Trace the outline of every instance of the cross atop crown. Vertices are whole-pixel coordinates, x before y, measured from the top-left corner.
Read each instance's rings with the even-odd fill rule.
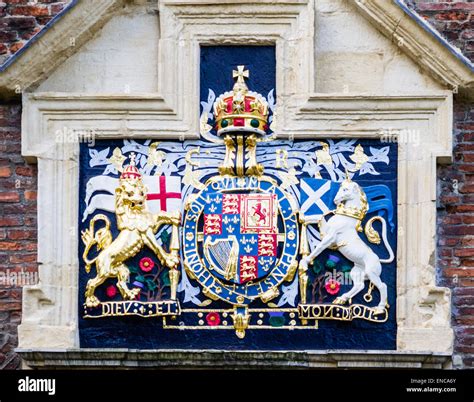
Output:
[[[135,152],[131,152],[130,155],[129,160],[130,158],[130,166],[135,166],[136,164],[135,160],[136,156]]]
[[[233,70],[233,78],[237,78],[233,88],[234,93],[241,92],[247,92],[248,88],[245,82],[244,78],[248,78],[249,76],[249,70],[245,70],[245,66],[240,64],[237,68],[237,70]]]
[[[231,132],[238,133],[246,133],[244,135],[251,133],[257,134],[261,136],[265,135],[268,128],[267,124],[268,120],[268,103],[262,95],[256,92],[249,90],[245,81],[249,76],[249,70],[245,69],[245,65],[238,65],[236,69],[232,71],[232,75],[235,81],[232,91],[227,91],[219,96],[214,103],[215,128],[218,136]]]
[[[136,180],[141,179],[142,176],[136,166],[136,162],[135,160],[136,156],[135,152],[131,152],[129,156],[130,162],[128,166],[124,169],[120,177],[120,179],[131,179]]]

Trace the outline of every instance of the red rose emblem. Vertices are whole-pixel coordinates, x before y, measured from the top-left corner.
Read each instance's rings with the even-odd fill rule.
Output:
[[[335,295],[339,293],[340,287],[340,283],[333,279],[331,279],[326,282],[325,287],[326,291],[331,295]]]
[[[117,290],[115,286],[113,285],[111,285],[106,288],[106,293],[107,297],[112,298],[114,298],[117,294]]]
[[[215,312],[211,312],[206,315],[206,320],[208,325],[211,326],[216,326],[220,324],[220,322],[221,322],[219,313]]]
[[[145,257],[141,259],[139,263],[140,269],[144,272],[150,272],[153,268],[155,264],[151,258]]]

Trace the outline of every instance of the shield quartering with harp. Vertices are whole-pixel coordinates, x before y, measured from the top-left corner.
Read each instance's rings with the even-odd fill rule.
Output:
[[[227,280],[234,280],[239,278],[235,276],[238,275],[237,269],[239,262],[239,244],[236,236],[230,236],[226,238],[212,240],[208,236],[204,244],[204,254],[209,263],[212,270],[219,274]]]
[[[277,253],[277,201],[274,194],[230,194],[214,193],[207,197],[204,209],[204,222],[203,231],[204,237],[203,252],[208,269],[220,278],[237,284],[241,284],[263,278],[268,274],[275,265]]]

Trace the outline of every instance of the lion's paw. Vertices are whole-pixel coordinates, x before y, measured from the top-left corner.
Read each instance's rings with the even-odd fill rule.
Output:
[[[99,299],[95,296],[91,296],[87,298],[86,299],[86,306],[91,308],[93,307],[97,307],[100,303]]]
[[[165,263],[166,261],[166,266],[171,269],[174,269],[179,263],[179,258],[176,256],[169,256],[168,258],[167,256]]]

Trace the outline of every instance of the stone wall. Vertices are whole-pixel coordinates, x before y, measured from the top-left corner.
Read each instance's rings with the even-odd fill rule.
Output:
[[[474,105],[455,98],[454,135],[454,164],[438,169],[439,206],[438,211],[438,271],[439,285],[450,287],[453,295],[452,324],[455,331],[454,362],[455,367],[474,367]],[[454,45],[461,49],[470,60],[474,60],[474,2],[462,2],[412,1],[410,5]]]
[[[438,258],[439,284],[453,288],[453,326],[456,332],[455,359],[456,366],[474,367],[474,150],[474,106],[456,99],[454,132],[455,136],[454,165],[439,168],[439,253]],[[8,101],[0,99],[0,272],[27,272],[36,271],[36,167],[26,163],[21,156],[20,138],[21,100]],[[61,9],[67,1],[42,0],[32,4],[26,0],[3,0],[0,4],[0,63],[16,52]],[[474,3],[464,2],[432,2],[411,0],[411,6],[427,19],[449,40],[474,61]],[[12,352],[17,344],[17,326],[21,319],[21,286],[10,286],[0,283],[0,368],[18,368],[20,359]]]

